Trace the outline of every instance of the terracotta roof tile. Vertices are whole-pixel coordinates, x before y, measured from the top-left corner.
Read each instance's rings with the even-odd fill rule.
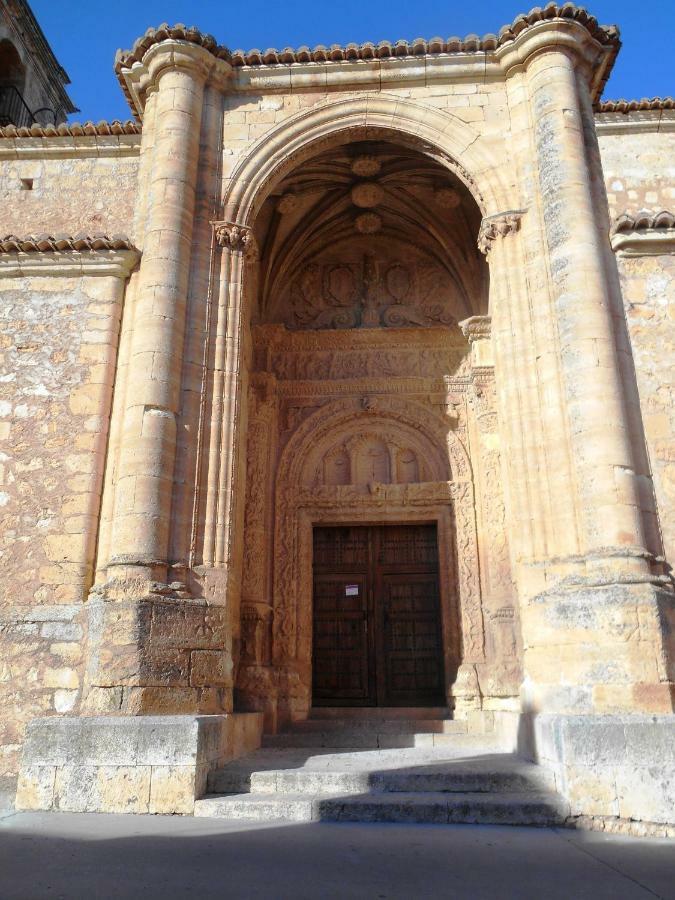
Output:
[[[618,49],[620,42],[618,29],[614,26],[603,26],[583,8],[570,3],[550,3],[542,7],[535,7],[525,14],[518,15],[512,23],[501,28],[497,35],[490,33],[481,37],[471,34],[463,38],[458,37],[406,40],[340,45],[275,49],[230,50],[219,44],[212,35],[203,33],[193,26],[163,24],[156,28],[151,28],[128,50],[118,50],[115,59],[115,70],[132,109],[134,105],[123,78],[123,70],[129,69],[140,60],[151,46],[167,39],[184,40],[200,45],[219,58],[230,62],[234,67],[283,65],[413,57],[435,54],[490,52],[516,38],[522,31],[542,21],[558,18],[573,20],[586,27],[593,37],[602,44]]]
[[[656,97],[654,98],[644,98],[632,100],[619,99],[617,100],[604,100],[599,102],[596,111],[600,113],[611,113],[615,112],[626,113],[637,111],[666,110],[675,109],[675,98],[671,97]]]
[[[649,229],[671,229],[675,228],[675,214],[667,210],[652,211],[648,210],[642,210],[632,213],[627,211],[621,214],[615,221],[611,230],[613,234]]]
[[[141,133],[141,125],[137,122],[130,120],[123,121],[114,120],[110,122],[102,121],[96,123],[89,121],[82,123],[63,123],[59,125],[43,125],[34,124],[30,126],[18,127],[14,125],[8,125],[0,128],[0,138],[33,137],[70,137],[91,136],[136,135]]]
[[[53,235],[42,234],[19,237],[11,235],[0,238],[0,253],[32,252],[85,251],[107,250],[114,251],[135,249],[133,244],[129,238],[123,235],[83,234],[72,236],[60,234]]]

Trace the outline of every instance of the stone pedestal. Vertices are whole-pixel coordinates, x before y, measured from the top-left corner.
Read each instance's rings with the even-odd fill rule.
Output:
[[[610,830],[634,830],[637,821],[649,832],[649,824],[672,826],[675,822],[675,716],[622,715],[584,716],[543,714],[521,721],[521,743],[529,741],[533,758],[554,771],[558,788],[570,801],[572,817],[590,820],[588,824]]]
[[[192,814],[195,800],[205,794],[208,772],[259,747],[262,730],[262,714],[247,713],[238,715],[50,718],[33,720],[28,727],[16,799],[16,810],[45,810],[81,812]]]

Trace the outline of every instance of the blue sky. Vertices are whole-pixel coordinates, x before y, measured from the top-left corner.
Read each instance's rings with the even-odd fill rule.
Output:
[[[329,3],[322,0],[248,0],[217,0],[114,0],[110,3],[87,0],[30,0],[31,6],[57,56],[71,78],[70,94],[79,111],[72,120],[127,118],[131,115],[112,70],[115,49],[129,47],[147,28],[163,22],[193,24],[232,49],[244,49],[371,41],[492,33],[535,4],[513,0],[482,0],[474,4],[461,0],[338,0]],[[595,0],[586,7],[604,24],[619,24],[624,43],[604,96],[611,99],[675,94],[675,55],[673,45],[675,30],[675,0]]]

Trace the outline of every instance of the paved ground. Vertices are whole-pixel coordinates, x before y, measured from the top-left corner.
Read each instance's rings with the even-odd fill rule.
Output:
[[[0,900],[108,900],[156,900],[230,898],[277,900],[372,898],[378,900],[441,898],[544,900],[622,900],[626,898],[675,898],[675,841],[631,838],[562,830],[488,826],[381,825],[359,824],[244,825],[213,820],[173,817],[22,813],[0,818]]]

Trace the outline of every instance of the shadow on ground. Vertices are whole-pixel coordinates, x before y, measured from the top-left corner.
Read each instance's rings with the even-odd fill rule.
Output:
[[[22,813],[0,820],[0,897],[4,900],[141,898],[145,900],[184,898],[259,898],[279,900],[306,898],[375,898],[381,900],[404,898],[533,898],[550,900],[671,897],[675,877],[675,850],[672,842],[547,829],[489,826],[386,825],[333,823],[249,825],[194,818],[51,813]]]

